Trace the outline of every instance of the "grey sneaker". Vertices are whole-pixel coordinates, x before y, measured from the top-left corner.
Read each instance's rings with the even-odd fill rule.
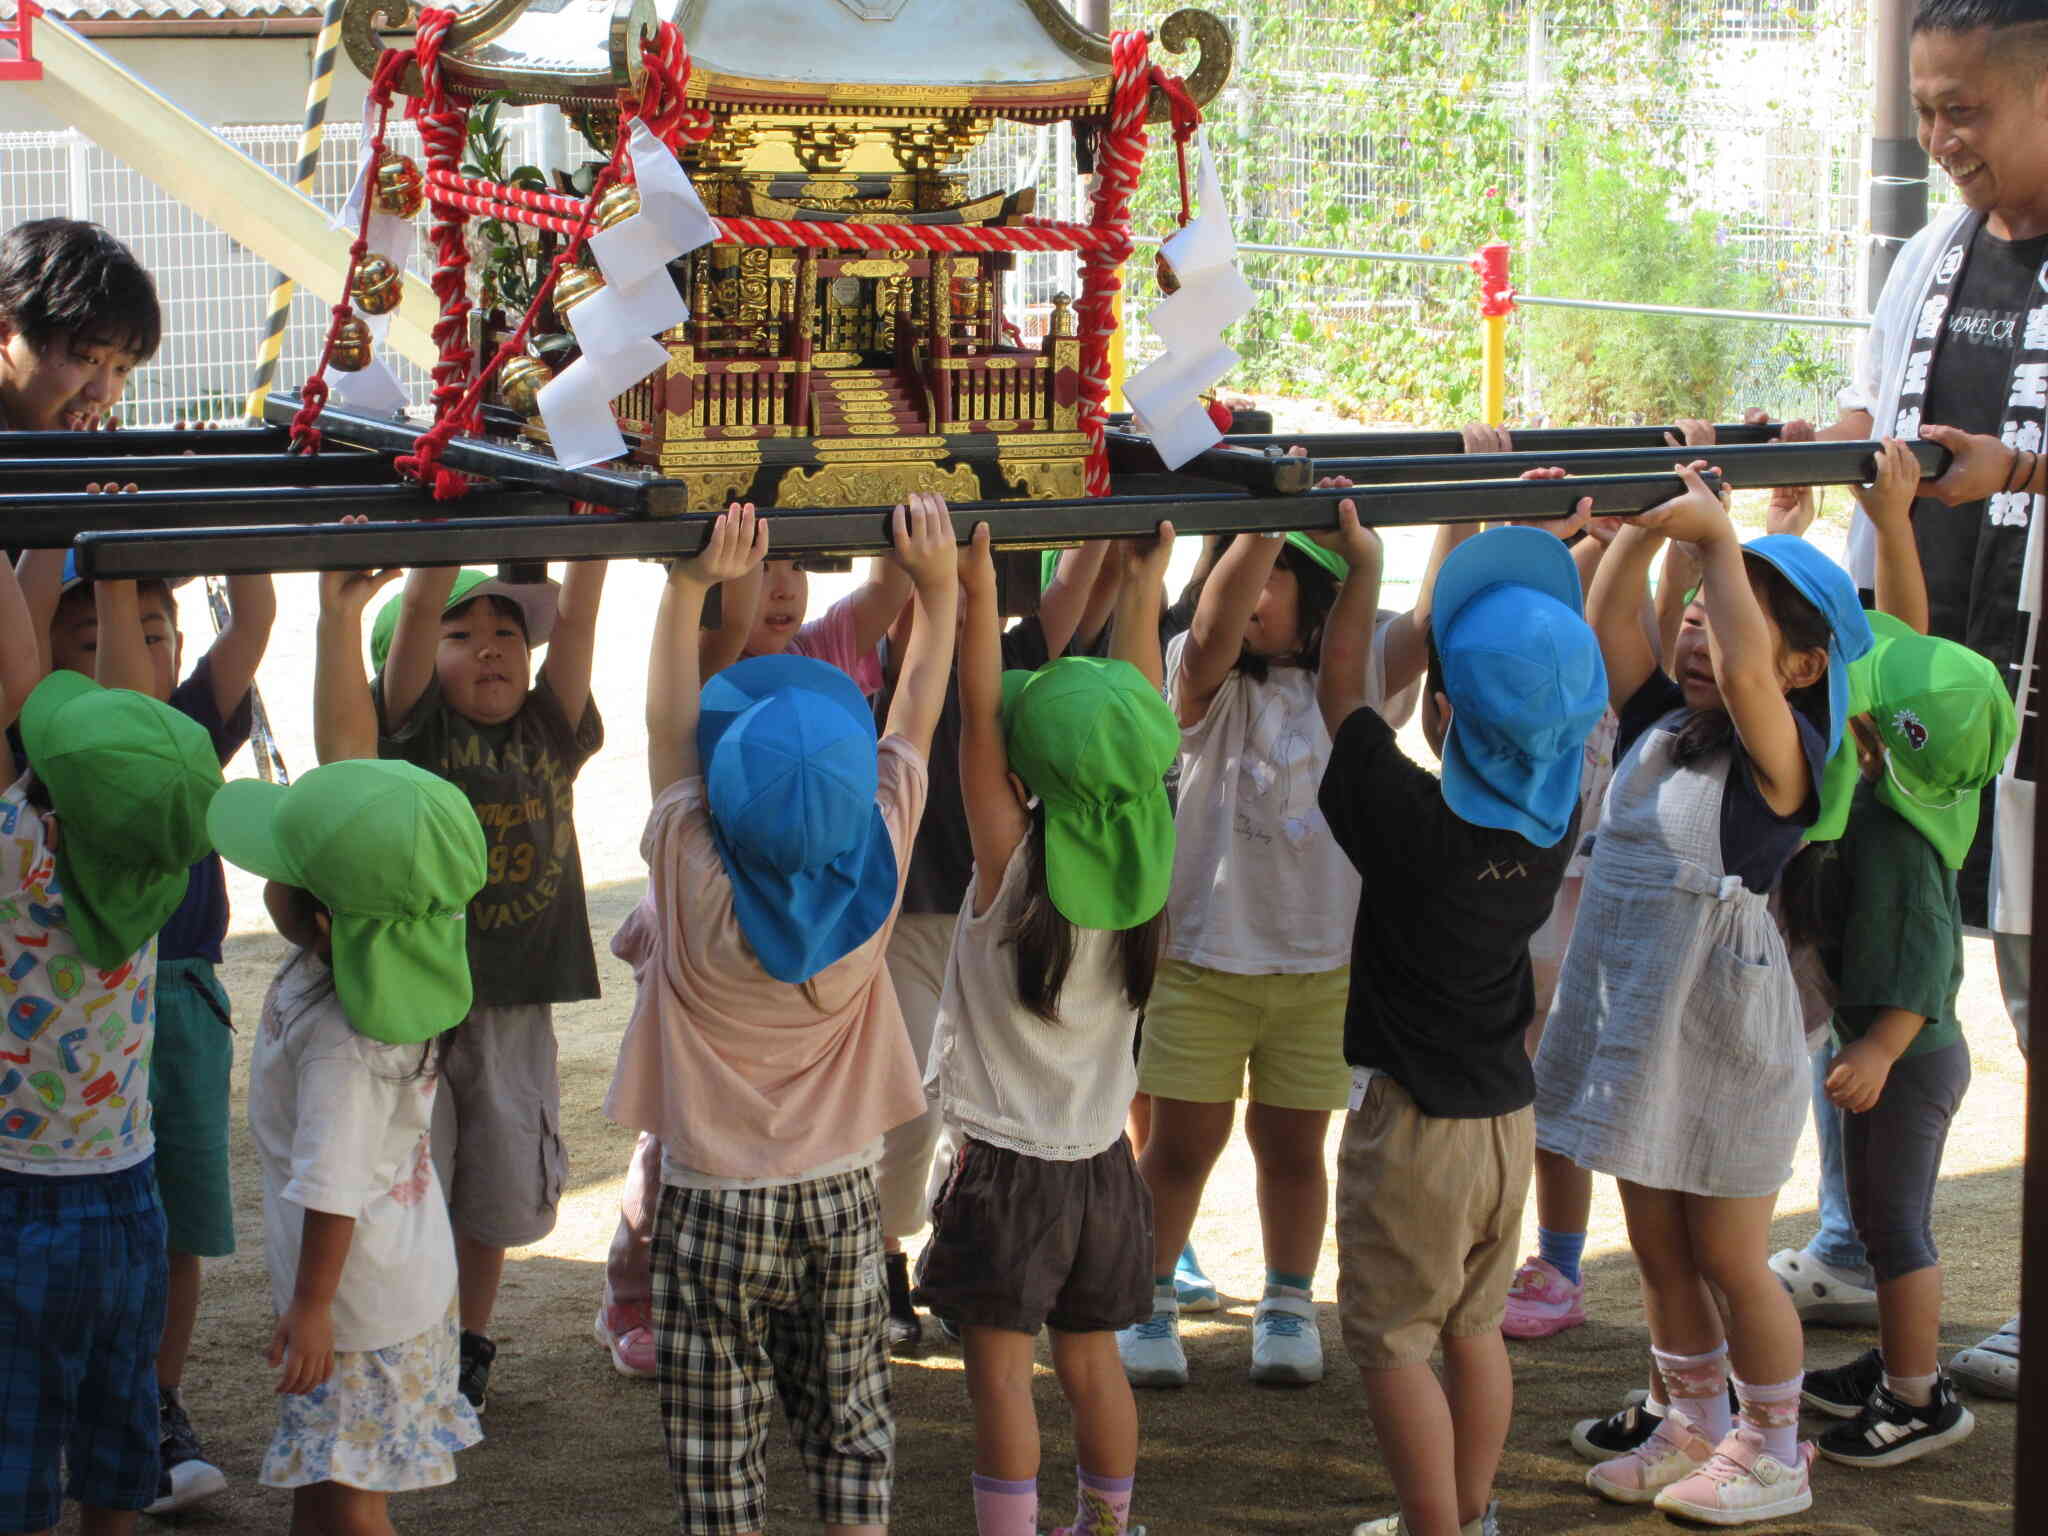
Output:
[[[225,1490],[225,1473],[205,1459],[197,1434],[185,1409],[179,1388],[161,1388],[159,1401],[161,1433],[158,1497],[144,1512],[157,1516],[185,1509]]]

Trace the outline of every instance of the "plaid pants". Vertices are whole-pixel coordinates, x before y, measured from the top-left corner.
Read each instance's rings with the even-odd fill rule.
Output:
[[[827,1524],[887,1524],[893,1473],[893,1433],[879,1206],[871,1170],[864,1169],[794,1184],[735,1191],[662,1188],[653,1234],[653,1311],[666,1448],[682,1529],[694,1536],[730,1536],[762,1530],[766,1515],[765,1439],[772,1390],[780,1402],[809,1473],[819,1518]]]

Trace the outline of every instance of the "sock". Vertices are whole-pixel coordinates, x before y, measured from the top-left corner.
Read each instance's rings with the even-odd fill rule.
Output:
[[[1554,1267],[1572,1284],[1581,1284],[1581,1260],[1587,1237],[1585,1232],[1555,1232],[1538,1225],[1539,1256]]]
[[[1708,1442],[1718,1444],[1733,1426],[1727,1398],[1729,1371],[1725,1345],[1709,1353],[1691,1356],[1677,1355],[1653,1348],[1652,1352],[1664,1387],[1666,1403],[1682,1411]],[[1798,1398],[1796,1382],[1792,1400],[1796,1409]]]
[[[1077,1504],[1070,1536],[1126,1536],[1135,1476],[1119,1478],[1102,1477],[1077,1467]]]
[[[1766,1451],[1783,1465],[1796,1468],[1798,1461],[1798,1422],[1803,1374],[1775,1384],[1753,1384],[1734,1379],[1742,1421],[1762,1434]]]
[[[914,1316],[908,1276],[907,1255],[901,1252],[885,1254],[885,1270],[890,1316],[901,1319]]]
[[[1276,1296],[1290,1296],[1302,1300],[1311,1300],[1313,1274],[1298,1274],[1279,1271],[1269,1267],[1266,1273],[1265,1295],[1269,1297]]]
[[[974,1474],[972,1480],[978,1536],[1036,1536],[1038,1500],[1036,1479],[1007,1481]]]
[[[1886,1369],[1883,1379],[1886,1389],[1901,1401],[1914,1406],[1925,1407],[1931,1402],[1934,1388],[1939,1376],[1939,1371],[1913,1376],[1897,1376]]]

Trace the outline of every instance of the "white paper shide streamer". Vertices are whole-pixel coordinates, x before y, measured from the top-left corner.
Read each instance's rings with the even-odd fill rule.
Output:
[[[1148,434],[1167,469],[1176,469],[1223,438],[1200,398],[1234,368],[1240,358],[1222,339],[1222,332],[1251,311],[1256,298],[1237,266],[1237,246],[1211,151],[1203,135],[1196,192],[1201,213],[1161,244],[1161,252],[1179,280],[1179,289],[1147,314],[1148,322],[1165,345],[1164,353],[1124,383],[1124,392],[1138,427]]]
[[[667,351],[654,337],[688,319],[690,312],[668,271],[668,262],[715,239],[716,228],[674,154],[636,118],[629,123],[629,153],[640,198],[639,212],[592,237],[587,242],[607,283],[575,307],[569,321],[582,356],[537,392],[538,408],[557,460],[566,468],[582,467],[618,458],[628,450],[610,406],[613,399],[666,364]]]

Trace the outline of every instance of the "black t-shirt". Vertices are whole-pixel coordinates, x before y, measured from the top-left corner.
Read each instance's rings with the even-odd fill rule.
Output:
[[[960,788],[961,774],[959,756],[961,720],[956,671],[949,676],[945,701],[934,733],[928,760],[928,800],[913,842],[901,910],[911,914],[957,914],[971,882],[974,863],[971,836]],[[1003,669],[1037,670],[1049,661],[1040,620],[1032,615],[1006,631],[1001,638]],[[884,729],[895,690],[893,678],[873,699],[878,730]]]
[[[1793,710],[1810,772],[1810,793],[1797,815],[1781,818],[1763,797],[1747,755],[1736,741],[1721,807],[1722,869],[1739,876],[1748,890],[1767,895],[1804,839],[1804,832],[1819,817],[1819,786],[1827,755],[1826,739],[1804,714]],[[1686,709],[1681,686],[1664,672],[1655,670],[1619,712],[1615,759],[1617,766],[1642,734],[1666,715]]]
[[[1936,353],[1923,409],[1923,421],[1996,437],[2003,431],[2017,341],[2036,296],[2036,280],[2048,250],[2048,236],[2008,243],[1979,227],[1956,287],[1943,340]],[[2017,613],[2027,532],[2026,528],[1990,526],[1984,501],[1953,508],[1923,497],[1914,504],[1914,529],[1930,597],[1930,634],[1962,643],[1995,662],[2013,690],[2026,630]],[[1989,798],[1959,882],[1964,921],[1978,928],[1987,925],[1992,818]]]
[[[1393,1076],[1428,1116],[1477,1119],[1511,1113],[1533,1102],[1533,1079],[1523,1037],[1536,1005],[1528,942],[1549,916],[1577,840],[1577,818],[1552,848],[1540,848],[1516,833],[1474,825],[1456,816],[1444,801],[1439,780],[1400,751],[1394,732],[1374,710],[1359,707],[1341,724],[1318,795],[1327,823],[1364,881],[1354,935],[1343,1049],[1348,1062]]]
[[[229,901],[222,863],[218,854],[210,853],[191,867],[185,898],[159,935],[159,960],[203,959],[218,966],[222,960],[221,945],[229,925]],[[253,689],[245,692],[229,718],[222,719],[215,700],[209,652],[170,696],[169,704],[207,729],[223,768],[250,738],[253,726]]]
[[[471,802],[482,825],[488,852],[486,883],[470,904],[467,940],[475,1002],[478,1007],[566,1003],[600,996],[574,819],[573,782],[580,769],[603,744],[602,724],[594,697],[587,702],[580,722],[570,722],[543,674],[512,719],[495,726],[480,725],[455,712],[433,678],[405,722],[393,732],[384,716],[380,675],[374,688],[379,714],[379,755],[412,763],[453,782]]]
[[[2038,299],[2036,281],[2048,250],[2048,235],[2017,242],[2002,241],[1980,226],[1955,289],[1942,342],[1936,352],[1923,408],[1923,421],[1990,436],[2001,435],[2006,417],[2011,372],[2027,312]],[[1914,528],[1928,587],[1931,634],[1965,644],[1995,662],[2010,678],[2025,636],[2017,610],[2027,533],[2024,527],[1991,527],[1984,501],[1952,508],[1924,497],[1915,504]]]

